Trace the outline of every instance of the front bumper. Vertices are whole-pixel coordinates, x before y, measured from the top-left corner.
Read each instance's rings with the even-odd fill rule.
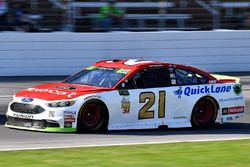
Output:
[[[25,130],[37,131],[44,132],[76,132],[76,128],[50,128],[50,127],[43,129],[29,128],[16,126],[8,125],[6,122],[5,126],[9,128],[11,128]]]
[[[39,99],[35,99],[32,103],[25,103],[29,105],[33,105],[40,106],[45,110],[43,112],[39,113],[34,113],[28,114],[26,108],[18,108],[18,110],[17,111],[13,111],[10,107],[12,103],[19,102],[17,103],[22,103],[21,100],[23,98],[15,98],[10,104],[6,115],[7,117],[7,121],[5,124],[6,127],[18,129],[37,131],[48,132],[76,132],[77,116],[78,107],[74,105],[70,107],[55,108],[51,108],[44,105],[47,102]]]
[[[5,124],[6,127],[17,129],[30,130],[34,131],[49,132],[76,132],[76,128],[61,128],[59,124],[55,121],[51,120],[41,120],[25,119],[21,118],[11,117],[8,116],[7,118],[7,122]]]

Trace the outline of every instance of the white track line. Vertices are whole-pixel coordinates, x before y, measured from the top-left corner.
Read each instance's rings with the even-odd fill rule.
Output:
[[[0,98],[12,98],[14,96],[12,95],[0,95]]]
[[[33,150],[50,149],[57,149],[74,148],[80,148],[99,147],[116,146],[121,146],[138,145],[142,145],[157,144],[161,144],[178,143],[185,143],[202,142],[206,142],[223,141],[228,141],[239,140],[243,140],[250,139],[250,137],[241,137],[237,138],[226,138],[208,139],[190,140],[183,140],[169,141],[151,142],[144,142],[132,143],[128,143],[110,144],[105,144],[87,145],[70,146],[66,146],[50,147],[39,147],[27,148],[23,148],[5,149],[0,149],[0,151],[14,151],[29,150]]]

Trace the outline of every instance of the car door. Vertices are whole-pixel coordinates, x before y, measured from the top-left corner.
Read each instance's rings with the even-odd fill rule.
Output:
[[[153,68],[146,68],[142,70],[137,73],[127,81],[125,85],[119,89],[120,96],[122,96],[122,103],[121,107],[126,118],[120,120],[119,124],[127,125],[129,129],[157,128],[159,124],[159,118],[165,119],[167,114],[166,113],[166,108],[167,100],[166,102],[167,92],[167,88],[171,85],[171,81],[169,76],[169,72],[168,68],[164,67],[155,67]]]

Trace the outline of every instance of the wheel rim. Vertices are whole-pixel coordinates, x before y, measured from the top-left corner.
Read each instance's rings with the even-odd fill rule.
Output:
[[[89,104],[84,108],[84,112],[83,110],[81,117],[81,121],[85,126],[89,127],[93,127],[97,125],[98,125],[101,115],[101,111],[99,107],[95,104]]]
[[[214,106],[210,103],[205,101],[201,101],[203,102],[200,102],[196,108],[195,117],[197,121],[198,122],[202,124],[206,124],[209,123],[213,115],[214,110],[215,110]]]

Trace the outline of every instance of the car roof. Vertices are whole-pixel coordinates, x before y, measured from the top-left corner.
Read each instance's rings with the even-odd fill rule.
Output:
[[[170,64],[170,63],[154,61],[145,60],[141,59],[129,59],[125,60],[118,59],[116,60],[103,60],[95,63],[93,66],[98,66],[114,68],[121,68],[134,70],[133,69],[148,67],[153,66],[169,66]]]
[[[212,77],[212,75],[207,72],[206,72],[195,67],[185,65],[177,64],[166,62],[155,61],[140,59],[116,59],[112,60],[104,60],[97,62],[91,66],[98,66],[112,68],[116,68],[129,69],[132,71],[137,71],[138,69],[142,69],[150,67],[164,67],[177,68],[181,68],[194,71],[201,74],[205,75],[212,79],[214,79],[214,77]]]

